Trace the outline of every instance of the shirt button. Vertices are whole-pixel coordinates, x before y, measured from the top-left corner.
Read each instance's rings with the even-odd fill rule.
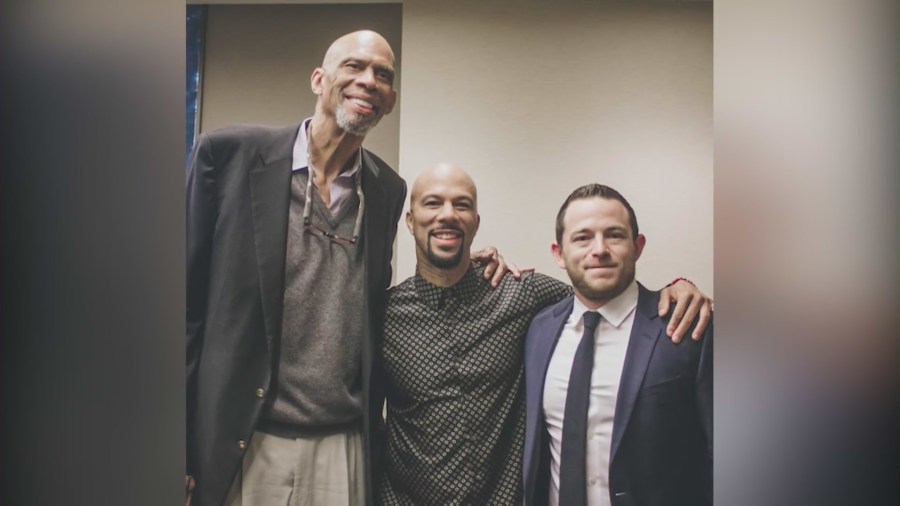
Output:
[[[596,483],[596,479],[591,478],[589,482],[591,486],[594,486]]]
[[[263,398],[265,394],[265,391],[261,388],[260,388],[256,390],[256,396],[260,398]]]
[[[243,440],[239,440],[238,442],[238,446],[240,450],[245,450],[247,447],[247,443]]]

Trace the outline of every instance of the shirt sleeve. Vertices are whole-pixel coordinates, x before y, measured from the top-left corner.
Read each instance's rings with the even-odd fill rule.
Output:
[[[536,305],[535,309],[540,309],[549,305],[557,302],[568,296],[572,295],[573,289],[567,284],[552,277],[539,273],[532,273],[525,280],[531,288]]]

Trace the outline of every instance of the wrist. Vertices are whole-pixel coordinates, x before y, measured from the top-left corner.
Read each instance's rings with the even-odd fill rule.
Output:
[[[696,287],[696,285],[690,280],[686,278],[682,277],[678,277],[673,280],[667,285],[666,284],[666,288],[670,287],[680,281],[684,281]]]

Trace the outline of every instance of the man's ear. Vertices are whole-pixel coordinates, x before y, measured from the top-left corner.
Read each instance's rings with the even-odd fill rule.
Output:
[[[556,262],[559,267],[565,269],[565,264],[564,259],[562,253],[562,247],[558,243],[554,242],[555,243],[551,243],[551,251],[554,258]]]
[[[406,212],[405,219],[406,225],[408,230],[410,234],[413,234],[412,218],[411,214],[411,210]]]
[[[635,260],[639,259],[646,244],[646,239],[643,234],[639,234],[635,240],[636,249]]]
[[[324,69],[320,67],[316,67],[311,75],[310,79],[311,89],[315,95],[321,95],[322,91],[322,79],[324,75]]]

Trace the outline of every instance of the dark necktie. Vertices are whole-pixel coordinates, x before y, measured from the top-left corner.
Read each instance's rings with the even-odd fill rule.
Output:
[[[584,331],[573,361],[568,385],[564,415],[561,446],[559,503],[562,506],[583,506],[587,505],[586,480],[586,451],[587,415],[589,406],[594,352],[594,332],[601,318],[600,314],[594,311],[586,311],[584,315]]]

